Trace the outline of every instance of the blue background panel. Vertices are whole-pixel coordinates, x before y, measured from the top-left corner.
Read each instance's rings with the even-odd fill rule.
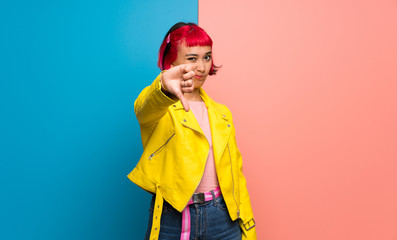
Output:
[[[160,71],[157,67],[157,51],[165,34],[172,25],[179,21],[197,22],[198,16],[197,1],[116,1],[1,1],[0,6],[0,183],[1,194],[0,199],[0,239],[143,239],[147,226],[150,195],[129,181],[127,175],[137,163],[142,152],[139,127],[133,112],[133,102],[143,88],[151,83]]]

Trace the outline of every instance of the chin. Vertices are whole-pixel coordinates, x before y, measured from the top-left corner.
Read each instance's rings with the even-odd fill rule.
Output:
[[[202,87],[204,85],[204,81],[199,81],[195,80],[194,83],[195,88],[194,86],[195,89],[198,88]]]

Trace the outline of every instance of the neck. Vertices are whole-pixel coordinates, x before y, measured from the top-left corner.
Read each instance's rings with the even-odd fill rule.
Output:
[[[189,101],[202,101],[199,91],[199,89],[193,89],[195,90],[191,93],[184,93],[185,98]]]

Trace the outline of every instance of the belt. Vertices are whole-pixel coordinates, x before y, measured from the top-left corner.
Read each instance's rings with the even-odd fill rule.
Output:
[[[159,188],[159,184],[157,184],[156,187],[156,195],[153,213],[152,228],[151,227],[150,239],[157,240],[158,240],[159,233],[160,229],[160,223],[162,212],[163,204],[164,200],[162,196],[162,194]]]
[[[182,229],[181,236],[180,240],[189,240],[190,234],[190,229],[191,225],[190,220],[190,214],[189,205],[199,203],[203,203],[206,201],[208,201],[220,196],[221,194],[220,187],[217,187],[217,188],[208,192],[202,193],[195,193],[182,212]]]

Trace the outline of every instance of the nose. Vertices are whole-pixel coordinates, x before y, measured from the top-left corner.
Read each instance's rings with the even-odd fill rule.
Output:
[[[198,72],[203,73],[205,72],[205,65],[203,61],[204,60],[201,60],[197,62],[196,69]]]

